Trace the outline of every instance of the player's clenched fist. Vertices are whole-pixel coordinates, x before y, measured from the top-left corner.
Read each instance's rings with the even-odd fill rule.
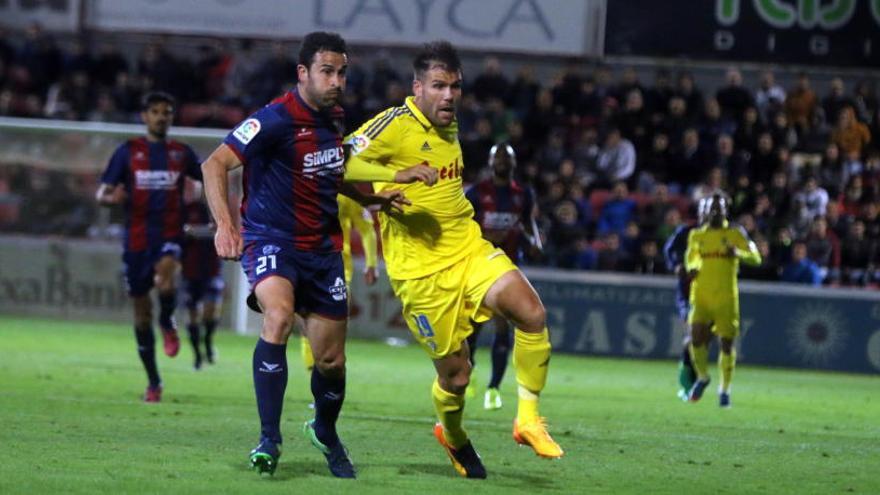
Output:
[[[395,175],[394,182],[402,184],[412,183],[418,181],[422,182],[429,186],[434,185],[438,179],[438,170],[424,163],[416,165],[399,171]]]
[[[235,228],[230,225],[218,226],[215,236],[215,248],[219,257],[223,259],[232,260],[239,260],[243,250],[243,240],[240,234]]]

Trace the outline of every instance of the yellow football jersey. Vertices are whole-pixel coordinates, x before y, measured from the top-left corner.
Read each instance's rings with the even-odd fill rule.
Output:
[[[366,267],[377,267],[377,240],[372,215],[361,205],[349,197],[339,194],[337,198],[339,209],[338,215],[343,235],[343,245],[342,252],[346,281],[350,285],[353,274],[353,265],[351,251],[351,228],[357,229],[361,237],[365,258]]]
[[[396,171],[420,164],[426,164],[438,169],[439,179],[435,186],[429,187],[420,182],[411,184],[373,183],[376,191],[400,189],[412,203],[403,213],[383,214],[379,216],[384,254],[389,277],[400,280],[420,278],[441,270],[462,259],[479,246],[478,240],[482,238],[479,226],[473,219],[474,211],[470,202],[465,198],[462,181],[463,162],[456,124],[443,128],[433,126],[409,97],[403,106],[390,108],[374,117],[345,139],[353,155],[367,162],[382,164]]]
[[[730,227],[726,221],[722,228],[711,228],[708,224],[690,231],[688,238],[688,245],[685,257],[687,270],[698,270],[698,274],[691,286],[691,300],[700,295],[737,295],[737,277],[740,260],[748,264],[756,265],[761,263],[761,257],[754,242],[749,239],[747,233],[740,227]],[[737,256],[731,256],[730,248],[735,246]]]

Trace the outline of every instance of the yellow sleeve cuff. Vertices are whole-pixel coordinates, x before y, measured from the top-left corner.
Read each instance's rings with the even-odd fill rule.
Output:
[[[344,180],[348,182],[394,182],[396,172],[385,166],[372,163],[361,159],[355,156],[350,156],[346,162],[346,168],[344,176]]]

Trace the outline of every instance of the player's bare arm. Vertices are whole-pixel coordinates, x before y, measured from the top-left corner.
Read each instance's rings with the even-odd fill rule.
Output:
[[[222,144],[209,156],[202,165],[205,193],[210,210],[216,224],[215,243],[215,248],[219,257],[229,260],[235,260],[239,259],[243,250],[243,240],[239,231],[233,223],[227,200],[228,194],[228,172],[243,165],[240,160],[227,145]]]
[[[412,204],[402,191],[398,190],[390,190],[377,193],[367,194],[348,183],[344,183],[340,189],[340,193],[354,200],[365,207],[377,205],[382,211],[389,212],[402,212],[404,207]]]
[[[109,207],[123,204],[127,195],[124,186],[120,184],[118,185],[114,185],[102,183],[99,187],[96,193],[96,200],[100,205]]]

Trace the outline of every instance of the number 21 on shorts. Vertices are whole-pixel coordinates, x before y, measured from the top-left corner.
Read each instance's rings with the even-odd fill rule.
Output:
[[[413,315],[414,320],[419,331],[420,336],[426,338],[430,338],[434,336],[434,332],[432,327],[426,315],[422,314]]]
[[[271,255],[261,256],[257,259],[258,262],[255,271],[256,275],[260,275],[268,270],[266,269],[276,270],[276,255],[272,254]]]

